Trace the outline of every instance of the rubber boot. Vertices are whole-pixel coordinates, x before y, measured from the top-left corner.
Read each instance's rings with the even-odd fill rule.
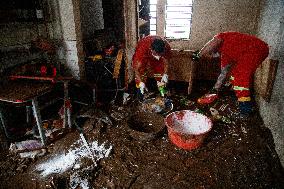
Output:
[[[239,103],[239,109],[240,113],[239,114],[240,118],[246,119],[247,118],[252,114],[253,110],[252,102],[250,101],[246,101],[242,102],[241,101],[237,102]]]

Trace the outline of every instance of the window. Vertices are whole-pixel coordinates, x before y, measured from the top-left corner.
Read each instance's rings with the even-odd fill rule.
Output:
[[[152,35],[156,35],[157,33],[157,0],[150,0],[150,34]]]
[[[190,34],[191,30],[192,12],[192,8],[193,0],[150,0],[150,35],[160,35],[170,39],[189,39]]]

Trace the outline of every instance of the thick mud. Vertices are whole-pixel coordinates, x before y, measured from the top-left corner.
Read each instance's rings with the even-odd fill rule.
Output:
[[[197,149],[189,151],[181,149],[172,144],[168,137],[166,128],[159,130],[158,134],[144,140],[131,135],[130,124],[132,128],[141,128],[153,120],[160,123],[165,115],[154,113],[141,123],[138,115],[136,119],[130,117],[135,114],[134,105],[112,106],[104,112],[96,108],[87,110],[81,125],[93,154],[89,153],[84,146],[77,130],[72,130],[62,138],[49,145],[46,155],[32,159],[22,159],[15,155],[2,153],[0,165],[1,173],[1,188],[134,188],[284,188],[283,173],[283,168],[276,153],[272,135],[269,129],[264,126],[257,112],[249,118],[244,120],[235,116],[237,110],[235,102],[230,96],[222,98],[210,106],[201,106],[195,103],[197,99],[190,99],[185,96],[173,95],[171,98],[175,107],[173,111],[187,109],[202,113],[212,118],[214,124],[212,129],[208,134],[202,146]],[[140,132],[147,131],[146,133],[157,132],[150,128],[150,130],[136,129]],[[211,114],[212,108],[218,111],[218,116]],[[95,158],[95,162],[91,159],[91,155]]]

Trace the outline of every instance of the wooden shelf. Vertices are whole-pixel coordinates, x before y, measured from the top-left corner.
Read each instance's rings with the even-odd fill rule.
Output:
[[[43,1],[45,0],[1,0],[0,3],[0,23],[5,24],[13,22],[20,22],[18,23],[25,22],[44,22],[46,19],[47,14],[47,10],[45,6],[43,6]]]

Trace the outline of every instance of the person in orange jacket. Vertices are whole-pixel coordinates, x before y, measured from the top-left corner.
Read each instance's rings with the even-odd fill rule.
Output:
[[[213,89],[218,92],[230,74],[230,81],[232,85],[233,89],[238,100],[239,109],[241,117],[246,117],[252,113],[251,90],[250,90],[253,80],[253,76],[257,68],[265,59],[269,53],[269,47],[265,42],[258,38],[254,36],[248,34],[236,32],[224,32],[218,34],[214,36],[212,40],[205,44],[198,54],[200,58],[207,58],[216,56],[220,55],[221,61],[221,72],[215,84]],[[198,99],[200,100],[206,103],[206,98]],[[211,95],[206,95],[209,97]],[[207,102],[210,103],[210,100]]]
[[[139,41],[132,59],[132,64],[135,74],[135,79],[136,87],[139,88],[140,94],[144,94],[145,90],[147,90],[146,83],[149,78],[154,78],[157,82],[157,87],[164,86],[168,83],[168,73],[167,75],[168,67],[168,61],[171,55],[171,48],[168,42],[164,39],[158,36],[146,36]]]

